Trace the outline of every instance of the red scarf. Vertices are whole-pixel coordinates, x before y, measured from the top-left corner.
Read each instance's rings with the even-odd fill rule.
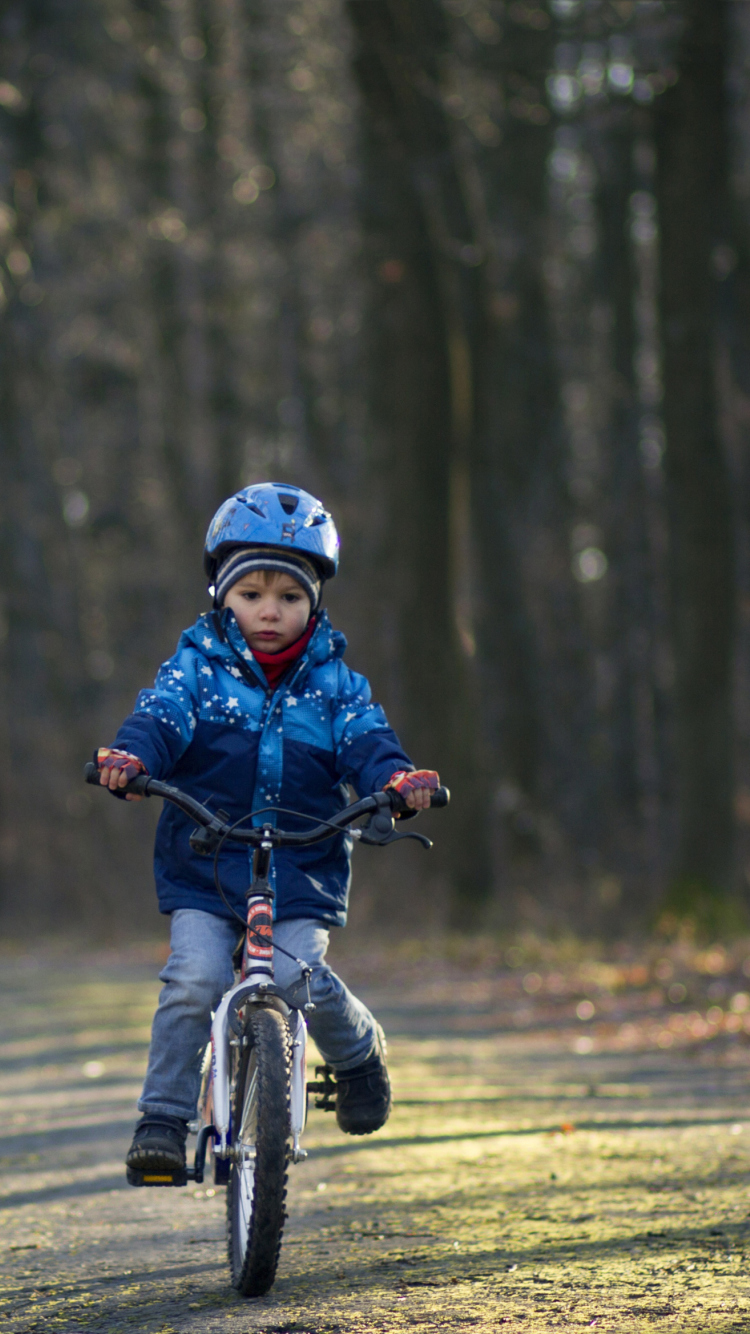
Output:
[[[275,689],[278,682],[293,662],[302,656],[309,643],[315,628],[316,620],[313,616],[301,637],[281,651],[274,653],[268,653],[253,649],[254,658],[262,668],[271,689]]]

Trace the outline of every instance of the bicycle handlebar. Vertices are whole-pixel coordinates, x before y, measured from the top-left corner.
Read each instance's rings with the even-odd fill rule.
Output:
[[[226,813],[214,814],[196,800],[175,787],[157,780],[147,774],[141,774],[117,791],[125,795],[129,793],[147,797],[155,796],[170,801],[208,832],[212,845],[225,838],[255,847],[269,838],[274,846],[308,845],[329,838],[338,830],[343,830],[361,816],[383,810],[389,815],[410,810],[403,799],[395,790],[381,791],[358,801],[306,832],[277,830],[268,824],[261,827],[235,828],[222,817]],[[440,787],[431,794],[431,807],[441,808],[449,805],[450,793],[446,787]],[[88,762],[84,770],[85,783],[101,787],[100,770],[94,762]]]

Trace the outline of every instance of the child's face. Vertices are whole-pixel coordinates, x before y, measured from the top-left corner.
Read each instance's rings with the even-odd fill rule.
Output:
[[[231,608],[243,635],[251,649],[272,653],[281,651],[301,636],[307,625],[311,611],[310,599],[299,583],[289,575],[272,571],[251,571],[233,585],[224,597],[224,605]]]

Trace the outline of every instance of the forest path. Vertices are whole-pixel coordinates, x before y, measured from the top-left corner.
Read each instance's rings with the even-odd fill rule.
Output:
[[[131,1130],[157,986],[153,960],[121,956],[6,958],[0,1025],[3,1137],[0,1184],[0,1319],[8,1334],[134,1330],[158,1334],[223,1330],[288,1334],[368,1334],[372,1331],[541,1331],[580,1327],[617,1332],[661,1329],[696,1332],[750,1329],[750,1213],[750,1097],[746,997],[729,978],[724,1006],[701,1001],[699,975],[671,992],[693,997],[677,1010],[647,967],[567,966],[501,969],[476,959],[436,965],[428,957],[392,966],[376,953],[340,966],[385,1020],[397,1104],[388,1125],[371,1139],[345,1139],[329,1115],[312,1111],[306,1141],[311,1158],[291,1172],[290,1217],[275,1289],[263,1300],[243,1301],[229,1286],[224,1247],[224,1191],[205,1186],[137,1192],[126,1187],[122,1161]]]

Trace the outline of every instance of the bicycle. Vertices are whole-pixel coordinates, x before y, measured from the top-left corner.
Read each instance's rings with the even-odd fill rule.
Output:
[[[296,958],[309,993],[302,1010],[274,981],[273,950],[273,909],[274,891],[269,879],[273,849],[288,846],[308,846],[349,828],[351,837],[365,844],[383,846],[411,837],[430,849],[432,841],[415,831],[396,831],[394,815],[408,808],[395,790],[382,791],[358,801],[306,832],[276,829],[269,821],[244,829],[245,821],[274,812],[312,819],[302,813],[271,806],[248,814],[232,824],[224,811],[212,812],[178,788],[141,774],[120,791],[160,797],[173,803],[197,823],[189,842],[196,854],[214,857],[214,882],[222,900],[243,926],[242,953],[235,951],[235,968],[239,962],[240,980],[224,994],[214,1016],[203,1065],[194,1161],[181,1178],[140,1173],[142,1186],[186,1185],[188,1181],[202,1183],[209,1149],[214,1161],[214,1183],[227,1185],[227,1237],[232,1286],[248,1298],[268,1293],[275,1279],[284,1228],[288,1163],[300,1163],[307,1155],[301,1144],[311,1093],[319,1110],[334,1110],[335,1083],[330,1066],[316,1067],[317,1082],[306,1083],[306,1014],[314,1010],[309,991],[310,965]],[[252,881],[247,891],[247,913],[244,919],[229,905],[221,886],[218,869],[220,851],[228,839],[254,848]],[[447,788],[431,793],[431,806],[445,807],[451,798]],[[86,764],[85,781],[98,786],[101,778],[95,763]],[[353,830],[349,826],[365,815],[368,823]]]

